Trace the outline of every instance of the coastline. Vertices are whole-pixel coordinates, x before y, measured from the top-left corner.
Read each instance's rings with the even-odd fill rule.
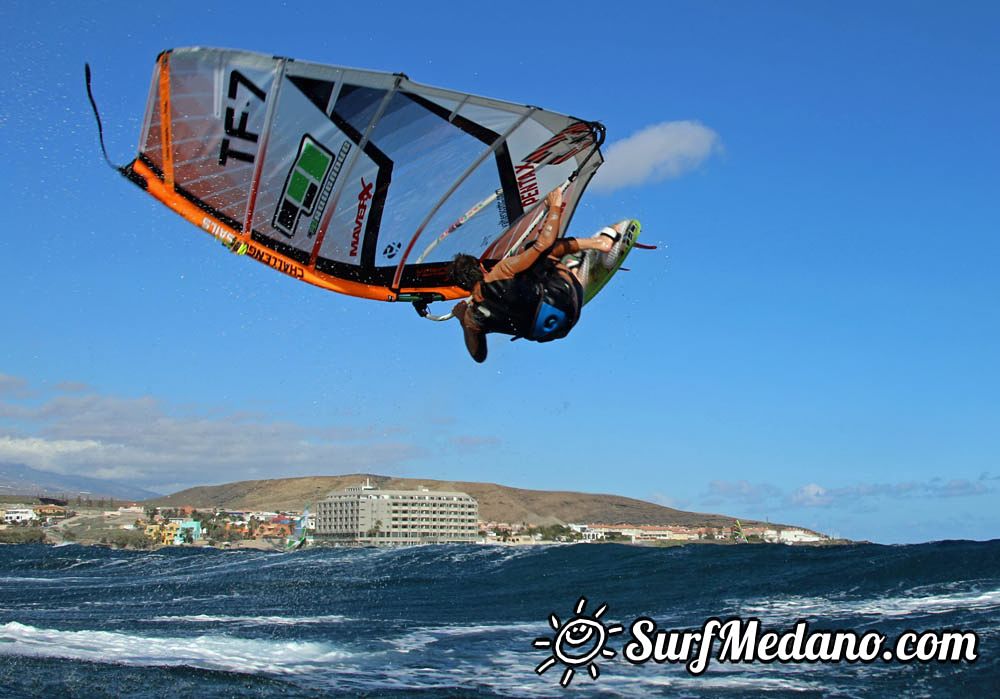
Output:
[[[543,526],[480,520],[478,536],[465,538],[461,541],[441,540],[432,534],[407,541],[376,541],[372,534],[354,540],[328,537],[326,532],[317,533],[296,520],[309,514],[291,513],[229,511],[218,508],[199,510],[189,505],[171,509],[133,503],[113,510],[92,506],[89,501],[78,509],[61,508],[62,514],[50,512],[0,525],[0,543],[73,544],[148,551],[179,547],[285,552],[301,547],[304,542],[307,547],[402,547],[448,543],[462,543],[503,547],[548,546],[575,543],[618,543],[649,548],[669,548],[694,544],[732,545],[736,544],[779,543],[787,545],[829,546],[859,543],[850,540],[834,539],[800,528],[765,530],[759,526],[751,528],[732,518],[733,526],[693,528],[682,524],[552,524]],[[11,511],[20,514],[31,513],[22,507]]]
[[[599,546],[616,544],[626,546],[644,548],[671,548],[693,546],[784,546],[817,548],[875,543],[865,540],[830,539],[819,542],[742,542],[707,540],[662,541],[658,542],[644,541],[633,542],[629,541],[478,541],[462,544],[430,542],[410,545],[384,544],[378,546],[323,542],[310,542],[300,550],[323,548],[408,548],[419,546],[458,545],[508,548],[550,547],[580,545]],[[12,546],[38,544],[54,547],[70,546],[101,547],[117,550],[125,550],[153,552],[168,549],[250,550],[281,553],[289,552],[283,538],[248,539],[240,541],[216,543],[200,542],[189,544],[154,544],[146,546],[121,545],[101,539],[76,539],[57,536],[51,528],[41,529],[25,529],[26,532],[36,531],[43,535],[41,539],[32,538],[21,541],[3,541],[0,536],[0,546]]]

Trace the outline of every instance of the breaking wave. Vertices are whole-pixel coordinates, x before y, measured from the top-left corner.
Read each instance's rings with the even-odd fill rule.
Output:
[[[966,629],[980,634],[980,658],[974,665],[716,664],[702,677],[692,677],[675,664],[632,666],[620,657],[625,635],[617,637],[614,657],[601,659],[596,682],[583,670],[572,683],[573,694],[626,697],[644,695],[724,697],[813,695],[836,696],[882,695],[977,696],[1000,681],[1000,542],[941,542],[908,547],[864,545],[821,548],[778,546],[692,546],[663,549],[607,545],[536,547],[425,546],[403,549],[312,549],[293,553],[167,549],[149,553],[81,547],[0,546],[0,686],[16,697],[51,694],[90,695],[92,687],[115,687],[115,694],[159,699],[166,693],[215,696],[312,697],[338,694],[384,696],[563,697],[558,671],[535,673],[546,656],[531,645],[536,638],[551,636],[550,616],[567,619],[582,596],[592,610],[607,603],[607,620],[625,625],[642,615],[655,619],[660,628],[698,628],[708,617],[757,616],[768,629],[784,630],[801,617],[818,627],[879,631],[891,637],[905,630]]]

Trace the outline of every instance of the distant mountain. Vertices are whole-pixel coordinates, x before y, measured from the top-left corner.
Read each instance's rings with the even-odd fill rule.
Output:
[[[322,499],[331,491],[363,483],[366,478],[382,489],[415,489],[422,486],[434,490],[450,490],[464,492],[478,499],[481,519],[488,521],[542,525],[576,523],[675,525],[695,527],[730,527],[736,519],[732,516],[689,512],[621,496],[572,492],[526,490],[488,483],[441,481],[426,479],[396,478],[374,475],[355,474],[349,475],[243,481],[214,486],[196,487],[153,500],[148,504],[170,507],[189,505],[199,508],[216,508],[265,511],[302,510],[304,506]],[[751,520],[742,519],[744,525],[758,524]]]
[[[161,494],[133,486],[112,481],[82,476],[60,474],[37,470],[22,464],[0,463],[0,495],[9,496],[17,495],[32,496],[42,495],[75,497],[80,494],[92,498],[112,498],[124,500],[144,500],[161,496]]]

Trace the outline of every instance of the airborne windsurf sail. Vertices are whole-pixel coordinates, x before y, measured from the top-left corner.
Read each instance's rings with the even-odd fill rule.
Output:
[[[546,192],[564,186],[565,229],[584,190],[601,163],[602,125],[538,108],[417,84],[404,75],[330,66],[234,50],[186,48],[163,52],[156,61],[137,157],[122,171],[150,194],[226,244],[287,275],[344,294],[386,301],[460,298],[468,294],[449,282],[446,267],[457,252],[478,256],[486,262],[504,257],[531,235],[531,222],[541,217]]]
[[[308,523],[311,505],[307,505],[297,522],[294,530],[291,535],[286,538],[285,545],[285,551],[291,551],[300,549],[305,545],[308,535]]]

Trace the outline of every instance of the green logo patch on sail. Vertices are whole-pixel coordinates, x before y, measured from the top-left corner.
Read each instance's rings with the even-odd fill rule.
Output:
[[[334,157],[331,151],[306,133],[302,138],[297,155],[288,173],[272,223],[274,227],[288,237],[293,237],[298,223],[302,216],[311,216],[325,207],[329,192],[336,177],[329,178],[334,162]],[[317,219],[316,226],[310,226],[310,236],[315,232],[314,228],[319,225]],[[348,151],[351,145],[345,142]]]

